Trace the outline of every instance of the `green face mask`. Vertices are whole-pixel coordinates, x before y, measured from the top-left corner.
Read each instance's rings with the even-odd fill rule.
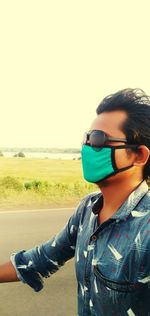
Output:
[[[84,178],[89,182],[95,183],[103,180],[118,173],[128,169],[132,167],[134,165],[133,164],[129,166],[119,169],[117,168],[115,160],[115,149],[129,148],[133,145],[110,146],[100,147],[98,148],[87,145],[83,145],[81,150],[82,164]]]

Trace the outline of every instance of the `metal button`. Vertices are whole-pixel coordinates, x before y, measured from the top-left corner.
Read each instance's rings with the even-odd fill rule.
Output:
[[[97,239],[97,236],[95,235],[94,235],[90,238],[94,241],[98,240]]]

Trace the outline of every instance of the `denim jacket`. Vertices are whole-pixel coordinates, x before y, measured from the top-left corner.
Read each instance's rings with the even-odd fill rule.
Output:
[[[102,193],[96,192],[90,194],[82,200],[64,228],[55,236],[50,240],[26,251],[24,250],[11,254],[11,260],[16,270],[18,278],[24,283],[26,283],[37,292],[43,288],[44,284],[43,278],[48,278],[60,268],[68,260],[75,256],[75,265],[78,289],[78,316],[150,316],[150,194],[146,181],[143,181],[128,197],[126,200],[111,218],[99,225],[98,220],[98,212],[102,208],[103,200]]]

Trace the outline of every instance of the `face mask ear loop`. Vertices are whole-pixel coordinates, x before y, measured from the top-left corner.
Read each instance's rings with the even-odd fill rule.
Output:
[[[111,149],[111,156],[112,166],[115,172],[119,171],[118,170],[115,159],[115,149],[113,146]]]
[[[115,155],[115,149],[119,149],[120,147],[120,149],[125,148],[132,148],[132,145],[122,145],[118,146],[111,146],[111,156],[112,166],[115,172],[119,172],[119,170],[123,171],[128,169],[129,168],[133,166],[133,164],[127,167],[123,168],[122,168],[118,170],[118,168],[116,164]],[[135,145],[135,147],[139,147],[139,145]]]
[[[117,174],[118,173],[129,169],[133,167],[135,165],[132,164],[128,166],[117,170],[115,173]]]

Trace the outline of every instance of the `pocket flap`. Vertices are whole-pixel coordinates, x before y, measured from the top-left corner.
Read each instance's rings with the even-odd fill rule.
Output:
[[[117,282],[108,278],[105,277],[101,272],[97,266],[95,265],[93,269],[94,273],[101,282],[107,287],[113,290],[121,292],[131,292],[136,290],[141,287],[139,283],[133,283],[126,281],[121,281]]]

